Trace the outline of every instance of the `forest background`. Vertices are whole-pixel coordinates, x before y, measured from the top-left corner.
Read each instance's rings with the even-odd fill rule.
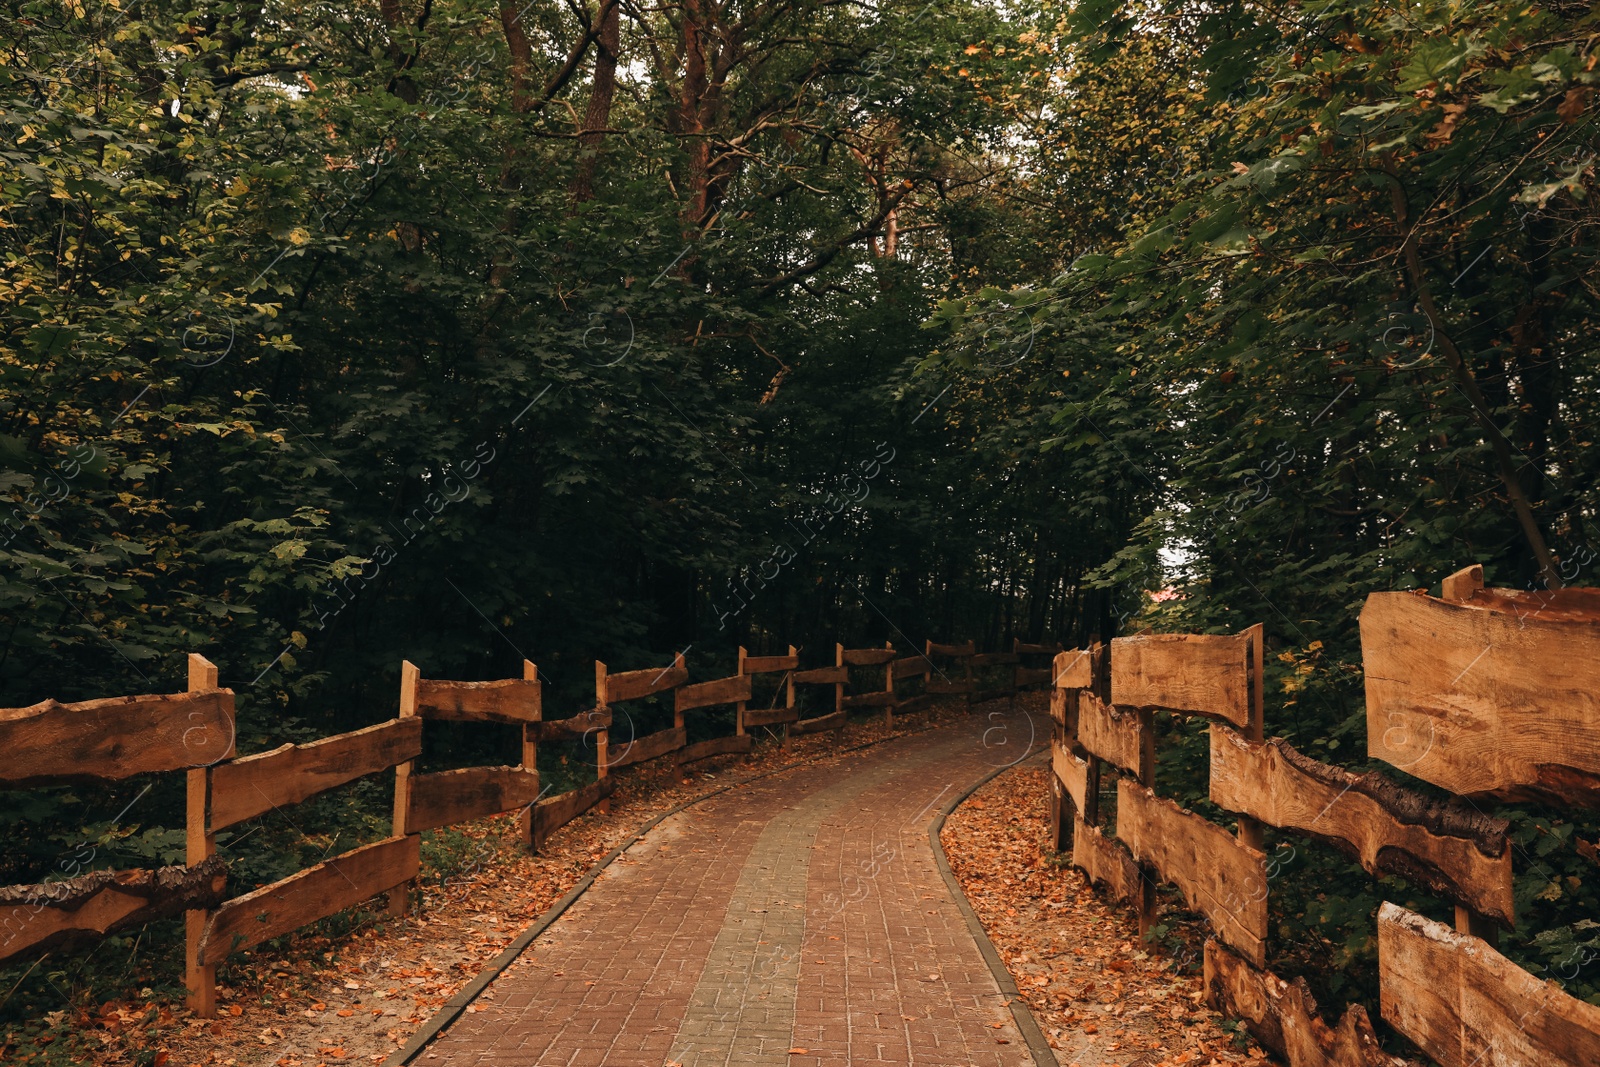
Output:
[[[0,8],[0,705],[181,689],[181,652],[203,651],[238,695],[241,753],[357,727],[391,716],[402,657],[433,677],[508,678],[537,661],[552,715],[592,703],[592,660],[626,671],[686,649],[697,678],[729,674],[736,645],[831,663],[832,643],[1084,641],[1140,629],[1229,632],[1264,621],[1269,645],[1268,730],[1316,757],[1362,770],[1366,739],[1356,618],[1367,592],[1427,586],[1467,562],[1483,562],[1491,584],[1536,590],[1593,582],[1600,539],[1595,257],[1596,19],[1588,4],[1510,2],[846,2],[839,0],[361,0],[335,8],[283,0],[7,0]],[[1305,973],[1328,1009],[1376,989],[1371,914],[1384,896],[1439,916],[1444,907],[1397,879],[1375,880],[1319,845],[1282,843],[1272,898],[1279,973]],[[1559,811],[1513,805],[1520,929],[1502,942],[1514,959],[1600,1004],[1598,824]],[[6,795],[0,882],[36,881],[73,849],[93,848],[95,867],[174,862],[182,855],[182,787],[169,782],[114,816],[137,790],[61,787]],[[375,782],[316,805],[316,834],[269,820],[221,846],[239,884],[276,878],[348,840],[383,836],[387,787]],[[0,970],[1,1016],[28,1026],[55,982],[89,998],[118,980],[130,934],[96,959]],[[1166,721],[1159,790],[1207,813],[1204,733]],[[509,731],[430,734],[429,768],[516,760]],[[542,771],[565,782],[586,774],[577,754]]]

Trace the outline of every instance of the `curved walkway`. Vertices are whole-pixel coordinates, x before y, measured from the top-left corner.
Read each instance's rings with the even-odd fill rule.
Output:
[[[1034,1063],[1000,987],[938,866],[927,831],[942,806],[988,773],[1048,745],[1048,721],[980,709],[967,721],[875,745],[826,768],[797,768],[723,793],[668,818],[637,840],[459,1019],[412,1062],[428,1067],[582,1065],[709,1067],[715,1065],[903,1064],[1002,1067]]]

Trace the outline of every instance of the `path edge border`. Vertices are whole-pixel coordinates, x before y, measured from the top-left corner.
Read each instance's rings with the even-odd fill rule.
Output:
[[[405,1067],[465,1012],[466,1008],[545,931],[563,915],[614,861],[663,821],[728,790],[770,777],[797,770],[828,759],[940,728],[945,724],[896,733],[831,752],[813,759],[761,772],[719,786],[658,815],[625,836],[621,842],[591,868],[566,894],[556,901],[413,1034],[409,1040],[381,1063],[380,1067]],[[955,884],[934,831],[935,858],[947,880]],[[1002,767],[981,779],[956,798],[957,803],[1006,768]],[[957,884],[958,903],[967,914],[969,925],[977,922]],[[993,954],[994,950],[980,926],[976,926],[980,949]],[[937,817],[936,826],[942,827],[946,810]],[[999,962],[996,953],[990,969]],[[1017,995],[1013,983],[1012,996]]]
[[[952,868],[942,844],[941,833],[948,816],[976,791],[1003,773],[1021,766],[1022,760],[992,770],[947,801],[929,827],[929,839],[936,863],[970,929],[972,935],[1002,994],[1008,998],[1008,1007],[1035,1063],[1041,1067],[1060,1067],[1060,1063],[1028,1005],[971,905]]]

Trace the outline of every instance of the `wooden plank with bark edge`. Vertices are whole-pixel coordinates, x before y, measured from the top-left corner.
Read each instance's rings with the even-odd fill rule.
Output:
[[[796,722],[800,717],[799,709],[792,708],[780,708],[747,710],[745,720],[747,727],[756,727],[778,725]]]
[[[887,690],[844,696],[843,701],[844,708],[869,707],[893,707],[895,703],[895,693],[891,690]]]
[[[1055,737],[1052,741],[1052,764],[1055,775],[1071,798],[1077,811],[1082,812],[1087,804],[1089,770],[1087,761],[1072,753],[1063,739]]]
[[[508,766],[474,767],[412,776],[407,826],[410,833],[442,827],[524,807],[535,802],[540,794],[539,773]]]
[[[1075,695],[1072,691],[1061,689],[1051,689],[1049,703],[1049,713],[1053,721],[1059,726],[1065,728],[1069,727],[1069,711],[1075,712]],[[1073,714],[1069,732],[1072,736],[1076,736],[1076,718]]]
[[[647,697],[684,685],[688,678],[688,670],[683,664],[683,656],[678,653],[672,666],[665,668],[651,668],[606,675],[606,688],[600,702],[608,705]]]
[[[1374,773],[1359,776],[1300,754],[1282,739],[1256,746],[1224,725],[1212,724],[1210,742],[1210,798],[1221,807],[1253,817],[1269,825],[1314,837],[1357,859],[1368,873],[1400,876],[1513,928],[1514,916],[1511,848],[1507,823],[1464,803],[1431,799]]]
[[[1161,709],[1219,718],[1244,728],[1249,726],[1252,682],[1249,653],[1251,639],[1246,635],[1157,634],[1112,639],[1110,656],[1111,702],[1120,706]]]
[[[848,666],[882,666],[893,662],[897,657],[898,653],[892,648],[866,648],[862,649],[846,649],[843,653],[844,664]]]
[[[1600,806],[1600,588],[1526,592],[1481,588],[1464,601],[1445,601],[1417,593],[1376,593],[1369,595],[1360,617],[1367,711],[1368,752],[1407,773],[1467,797]]]
[[[96,871],[54,882],[0,887],[0,960],[95,940],[115,931],[169,917],[191,910],[205,911],[225,898],[227,870],[220,857],[213,855],[193,867],[172,866],[151,870]]]
[[[1137,711],[1120,709],[1104,703],[1089,690],[1078,692],[1076,737],[1079,744],[1091,754],[1137,776],[1142,776],[1147,748],[1145,715]]]
[[[809,719],[798,720],[791,725],[790,729],[793,734],[800,735],[838,729],[844,726],[847,720],[846,712],[840,711]]]
[[[615,779],[601,779],[575,790],[538,801],[533,808],[536,827],[536,840],[541,843],[547,841],[550,834],[573,819],[594,807],[611,795],[615,788]]]
[[[1377,913],[1381,1017],[1444,1067],[1592,1067],[1600,1062],[1600,1008],[1579,1000],[1520,968],[1482,940],[1462,934],[1386,901]]]
[[[933,664],[924,656],[918,655],[894,660],[891,664],[891,673],[895,679],[928,675],[935,670]]]
[[[674,692],[674,710],[680,712],[714,705],[734,703],[750,700],[752,692],[752,678],[746,674],[681,687]]]
[[[753,746],[753,739],[749,736],[730,735],[688,745],[679,752],[678,760],[680,765],[687,764],[721,755],[750,753]]]
[[[537,680],[507,679],[488,681],[453,681],[419,678],[417,684],[417,716],[437,720],[493,722],[517,725],[540,720],[542,705],[541,685]]]
[[[980,668],[1003,665],[1013,665],[1020,662],[1020,656],[1014,653],[983,653],[968,657],[967,664],[975,668]]]
[[[803,671],[795,672],[792,676],[792,681],[797,684],[840,685],[848,682],[848,669],[842,666],[830,666]]]
[[[1403,1067],[1403,1061],[1382,1052],[1364,1006],[1350,1005],[1336,1028],[1329,1026],[1319,1015],[1315,1001],[1303,977],[1287,983],[1269,971],[1257,969],[1215,939],[1207,939],[1204,950],[1204,985],[1208,1004],[1230,1017],[1241,1020],[1261,1045],[1286,1060],[1289,1067]]]
[[[929,641],[926,645],[925,654],[929,656],[941,655],[959,658],[976,655],[975,642],[969,641],[963,644],[942,644]]]
[[[1056,655],[1052,668],[1052,682],[1054,687],[1065,689],[1089,689],[1094,687],[1093,656],[1091,649],[1066,650]]]
[[[1085,821],[1080,810],[1074,820],[1072,864],[1085,872],[1090,883],[1106,887],[1115,901],[1135,907],[1139,906],[1144,878],[1132,856],[1122,842],[1104,836],[1099,827]]]
[[[218,765],[213,769],[210,826],[215,832],[276,808],[295,805],[315,795],[364,776],[387,769],[421,754],[422,721],[417,718],[398,719],[301,745],[290,744]]]
[[[234,691],[215,689],[172,694],[116,697],[64,704],[51,699],[25,708],[0,709],[0,782],[16,786],[62,782],[124,779],[136,774],[179,770],[207,765],[231,755],[234,735]]]
[[[608,754],[606,765],[607,769],[615,769],[655,759],[684,747],[686,740],[685,728],[675,727],[636,738],[629,743],[620,747],[615,753]]]
[[[358,848],[299,872],[283,880],[225,902],[208,920],[200,945],[201,963],[214,965],[233,953],[275,938],[364,901],[417,877],[420,865],[420,836],[409,834]]]
[[[799,662],[799,655],[786,655],[784,656],[746,656],[742,672],[748,675],[798,670]]]
[[[596,731],[608,729],[613,723],[613,714],[609,707],[596,707],[562,719],[546,719],[527,725],[527,729],[537,741],[582,741],[593,735]]]
[[[1191,910],[1207,918],[1220,940],[1237,950],[1256,967],[1265,966],[1265,941],[1267,930],[1267,879],[1265,854],[1240,844],[1229,831],[1154,794],[1151,790],[1124,777],[1118,781],[1117,835],[1140,862],[1151,864],[1164,880],[1179,888]]]

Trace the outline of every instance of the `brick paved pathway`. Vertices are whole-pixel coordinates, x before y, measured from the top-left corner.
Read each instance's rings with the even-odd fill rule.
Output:
[[[867,748],[828,768],[801,768],[736,788],[669,818],[637,842],[462,1016],[413,1062],[425,1067],[603,1065],[619,1067],[904,1064],[1000,1067],[1033,1063],[1002,996],[934,860],[927,832],[939,807],[983,774],[1047,743],[1046,726],[979,707],[967,721]]]

